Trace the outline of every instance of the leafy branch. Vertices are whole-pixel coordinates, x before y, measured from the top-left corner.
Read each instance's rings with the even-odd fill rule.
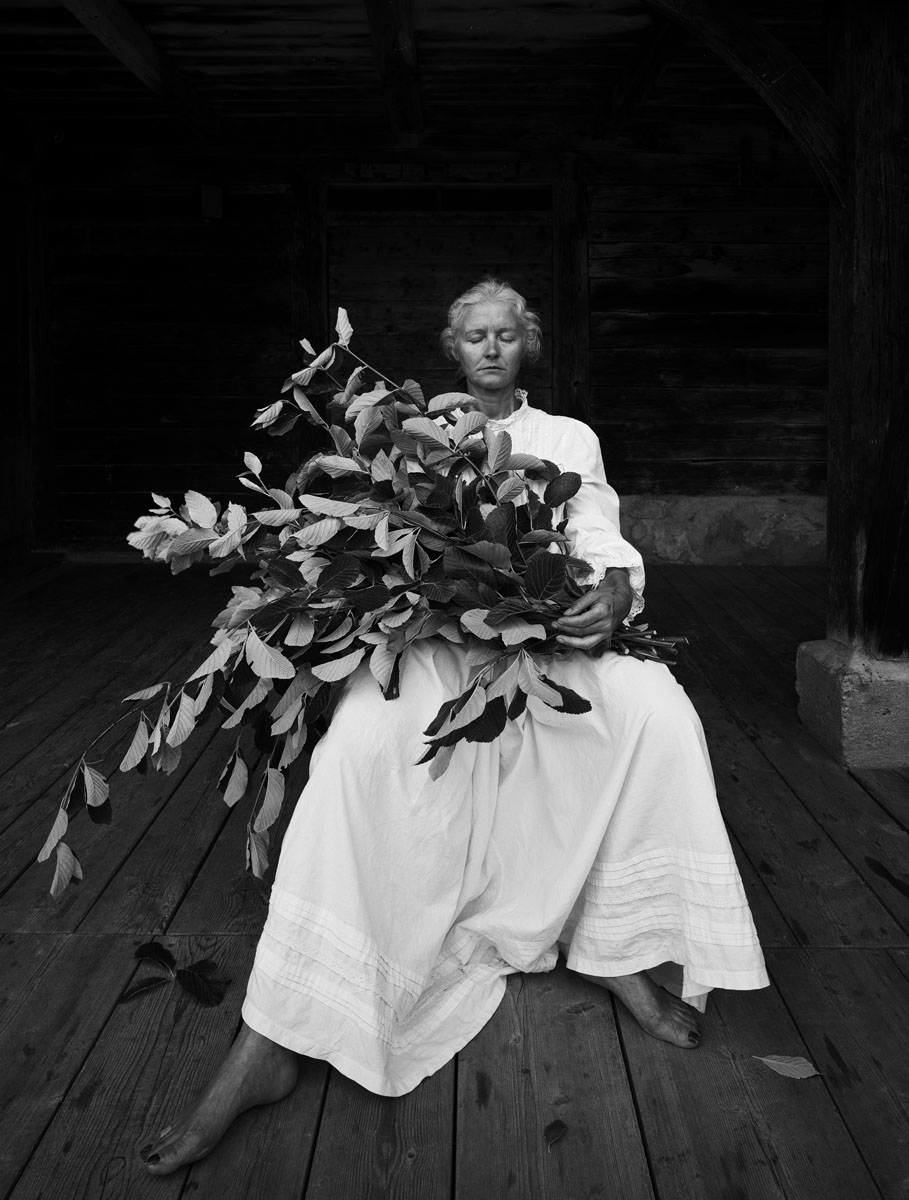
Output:
[[[475,670],[464,693],[444,703],[425,732],[430,775],[439,778],[460,742],[493,741],[511,721],[542,704],[562,715],[589,712],[589,702],[545,675],[546,662],[567,651],[556,639],[555,622],[568,603],[584,593],[590,566],[570,554],[567,507],[581,486],[580,476],[532,454],[515,453],[507,431],[494,432],[470,395],[455,391],[427,398],[413,379],[397,385],[349,349],[353,330],[344,309],[338,310],[337,340],[319,353],[303,338],[301,345],[312,361],[284,381],[280,399],[256,411],[252,427],[280,436],[302,419],[321,431],[329,443],[303,463],[280,487],[267,486],[260,458],[247,451],[239,481],[255,498],[250,510],[232,501],[223,507],[193,490],[176,507],[169,498],[152,492],[154,505],[127,537],[131,545],[176,573],[207,560],[213,575],[252,565],[250,583],[233,586],[231,599],[215,619],[212,646],[196,670],[179,686],[164,680],[126,699],[144,706],[119,770],[175,770],[187,739],[215,710],[237,735],[218,784],[229,807],[251,792],[254,797],[247,827],[247,865],[258,879],[267,871],[270,832],[284,804],[286,770],[320,736],[334,691],[356,670],[368,670],[389,701],[398,695],[401,664],[411,646],[430,637],[458,644]],[[83,870],[63,838],[71,815],[84,805],[94,820],[111,820],[108,780],[82,756],[38,860],[58,855],[51,893],[56,897]],[[622,626],[613,636],[610,648],[645,659],[671,661],[680,638],[659,638],[646,626]],[[329,372],[347,358],[354,362],[343,383]],[[251,764],[249,740],[263,758],[257,781]],[[317,399],[333,388],[323,416]],[[161,697],[157,714],[143,705]]]

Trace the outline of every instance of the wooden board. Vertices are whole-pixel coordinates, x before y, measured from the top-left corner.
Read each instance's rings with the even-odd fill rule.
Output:
[[[750,637],[746,623],[697,582],[697,568],[664,568],[654,582],[659,605],[693,629],[702,621],[709,622],[710,636],[699,640],[691,665],[722,693],[724,704],[797,796],[903,928],[909,923],[909,886],[906,879],[907,843],[909,835],[877,806],[868,794],[798,725],[784,699],[790,685],[784,681],[769,657],[754,644],[746,649]],[[665,590],[670,580],[675,596]]]
[[[796,1024],[773,987],[754,992],[712,992],[702,1024],[703,1038],[696,1052],[672,1048],[645,1035],[622,1006],[617,1006],[629,1071],[658,1195],[677,1200],[725,1200],[732,1197],[750,1200],[841,1200],[877,1195],[874,1182],[821,1077],[797,1081],[781,1077],[753,1058],[772,1054],[806,1056],[806,1047]]]
[[[449,1200],[451,1184],[455,1071],[452,1062],[402,1098],[377,1097],[335,1071],[331,1075],[307,1193],[307,1200],[392,1200]]]
[[[134,968],[133,943],[128,939],[51,935],[4,935],[0,940],[0,1056],[4,1066],[0,1082],[0,1117],[5,1133],[0,1150],[0,1191],[5,1197],[61,1104],[70,1096],[74,1115],[89,1101],[90,1093],[72,1086]]]
[[[903,1018],[909,1004],[909,982],[887,953],[856,950],[842,953],[820,950],[773,954],[772,975],[808,1049],[808,1056],[820,1072],[882,1195],[895,1200],[904,1193],[909,1155],[909,1067]]]
[[[211,1075],[233,1039],[253,949],[250,939],[183,938],[167,941],[180,964],[211,957],[234,980],[221,1007],[203,1008],[171,984],[117,1007],[73,1084],[71,1095],[60,1107],[12,1194],[17,1200],[51,1194],[62,1169],[66,1172],[68,1195],[94,1196],[116,1187],[120,1194],[132,1198],[181,1196],[186,1180],[185,1170],[165,1179],[149,1176],[135,1152],[144,1136],[161,1127],[198,1094],[201,1082]],[[222,1161],[208,1177],[222,1178],[221,1171],[228,1170],[234,1178],[270,1181],[276,1190],[259,1194],[290,1196],[302,1192],[307,1166],[306,1141],[313,1138],[321,1105],[322,1082],[318,1067],[314,1076],[303,1079],[290,1100],[277,1107],[254,1110],[230,1130],[222,1146]],[[132,941],[111,943],[101,938],[110,955],[132,967]],[[268,1145],[273,1154],[260,1156],[247,1153],[251,1142]],[[151,974],[145,966],[137,974]]]
[[[548,1200],[573,1200],[581,1196],[596,1200],[620,1196],[625,1200],[650,1200],[653,1196],[646,1154],[638,1133],[633,1092],[629,1084],[609,994],[561,968],[547,975],[510,976],[505,999],[486,1027],[458,1056],[458,1132],[455,1198],[459,1199],[544,1197]]]

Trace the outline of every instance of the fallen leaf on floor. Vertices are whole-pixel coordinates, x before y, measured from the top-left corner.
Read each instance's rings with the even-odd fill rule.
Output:
[[[552,1146],[561,1140],[565,1135],[568,1128],[564,1121],[556,1120],[547,1125],[542,1133],[550,1153],[552,1152]]]
[[[791,1078],[802,1079],[815,1076],[820,1074],[813,1064],[803,1057],[771,1055],[766,1057],[752,1056],[763,1063],[778,1074]]]

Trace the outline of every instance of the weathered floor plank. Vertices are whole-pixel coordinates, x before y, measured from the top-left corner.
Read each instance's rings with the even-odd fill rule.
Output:
[[[877,1197],[877,1188],[853,1142],[822,1077],[794,1081],[776,1074],[753,1056],[781,1055],[806,1056],[804,1041],[774,987],[751,993],[723,992],[711,997],[701,1045],[696,1053],[669,1048],[646,1036],[620,1005],[620,1025],[640,1117],[659,1196],[671,1200],[849,1200]]]
[[[883,1196],[890,1200],[903,1200],[909,1189],[909,1060],[906,1053],[905,1016],[909,1009],[909,982],[886,952],[855,950],[843,953],[824,950],[773,953],[771,967],[775,981],[810,1052],[809,1056],[823,1076],[833,1098]]]
[[[451,1186],[455,1069],[452,1061],[406,1096],[397,1099],[376,1096],[334,1071],[331,1075],[321,1128],[305,1200],[413,1200],[449,1200]]]
[[[906,1195],[909,1064],[902,1027],[909,991],[909,886],[905,872],[909,777],[905,772],[844,773],[800,728],[794,706],[794,647],[823,624],[822,572],[812,568],[653,569],[649,591],[661,630],[698,633],[679,671],[705,721],[720,796],[775,985],[762,992],[711,996],[699,1052],[675,1051],[646,1037],[607,994],[559,969],[547,976],[512,977],[503,1007],[457,1060],[402,1101],[380,1100],[318,1063],[308,1062],[289,1101],[244,1116],[214,1156],[166,1181],[148,1178],[132,1154],[143,1133],[161,1125],[194,1095],[233,1037],[264,904],[242,869],[248,802],[227,811],[214,787],[224,748],[213,726],[187,743],[184,762],[172,777],[120,777],[113,826],[76,829],[87,877],[55,906],[44,902],[49,872],[29,867],[0,900],[0,927],[19,930],[0,939],[0,1118],[14,1133],[0,1148],[0,1197],[57,1197],[268,1196],[270,1200],[448,1199],[617,1197],[647,1200],[853,1200]],[[178,609],[182,634],[202,646],[223,591],[161,574],[154,619],[137,607],[134,648],[126,624],[112,640],[116,569],[51,572],[30,591],[21,629],[43,638],[44,678],[50,679],[55,638],[64,668],[40,737],[6,774],[17,815],[0,839],[0,859],[14,866],[32,857],[48,823],[42,800],[63,768],[53,736],[98,725],[96,703],[114,703],[125,690],[106,671],[157,653]],[[153,932],[166,937],[181,962],[208,955],[225,964],[234,982],[221,1009],[203,1009],[168,987],[120,1007],[116,999],[134,972],[133,947]],[[752,1054],[805,1054],[823,1075],[802,1082],[773,1075]],[[55,609],[54,597],[72,599],[85,669],[71,652],[72,627]],[[90,601],[103,575],[102,622],[92,630]],[[284,824],[306,775],[303,764],[288,789]],[[8,699],[43,706],[17,679]],[[0,634],[0,645],[18,651],[11,623]]]
[[[560,967],[546,975],[510,976],[505,1000],[485,1028],[459,1055],[456,1183],[455,1200],[545,1198],[549,1200],[612,1200],[651,1200],[654,1194],[617,1032],[610,994]]]

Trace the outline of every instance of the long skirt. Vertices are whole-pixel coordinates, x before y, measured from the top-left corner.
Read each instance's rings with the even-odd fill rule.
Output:
[[[549,971],[562,950],[571,969],[604,977],[649,970],[659,982],[701,1009],[710,988],[752,989],[767,985],[762,955],[720,812],[701,724],[684,691],[665,666],[610,653],[595,659],[580,653],[554,658],[546,673],[591,701],[591,713],[558,714],[537,701],[493,743],[458,744],[446,773],[433,782],[426,765],[415,766],[425,747],[422,732],[442,702],[462,692],[471,671],[456,647],[434,640],[415,643],[403,665],[400,699],[386,701],[366,669],[354,674],[312,759],[310,776],[287,830],[243,1011],[246,1024],[286,1048],[327,1061],[375,1094],[401,1096],[438,1069],[479,1032],[500,1003],[509,973]]]

